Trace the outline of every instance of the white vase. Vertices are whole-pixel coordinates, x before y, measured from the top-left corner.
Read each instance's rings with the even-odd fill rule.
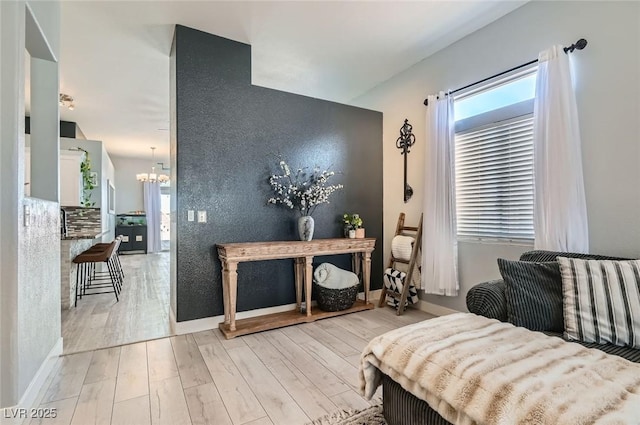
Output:
[[[354,238],[356,237],[356,230],[352,229],[348,230],[348,237],[353,239]]]
[[[299,236],[301,241],[308,241],[312,240],[314,231],[314,220],[312,216],[303,216],[298,219],[298,224]]]

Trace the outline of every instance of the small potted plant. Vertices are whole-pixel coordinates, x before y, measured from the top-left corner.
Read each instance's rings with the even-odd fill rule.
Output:
[[[359,215],[360,214],[349,214],[345,213],[343,216],[343,221],[345,228],[345,234],[350,238],[365,238],[365,229],[361,226],[363,226],[363,221]]]
[[[80,170],[82,178],[83,185],[82,190],[82,195],[81,205],[86,208],[90,208],[95,206],[95,202],[91,201],[92,192],[95,188],[96,183],[91,171],[91,162],[88,151],[79,147],[77,149],[85,153],[85,157],[80,166]]]

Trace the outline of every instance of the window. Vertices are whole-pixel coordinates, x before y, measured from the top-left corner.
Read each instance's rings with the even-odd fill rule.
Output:
[[[456,186],[458,237],[495,240],[530,240],[534,238],[533,223],[533,101],[535,93],[535,67],[488,84],[455,98],[456,128]]]

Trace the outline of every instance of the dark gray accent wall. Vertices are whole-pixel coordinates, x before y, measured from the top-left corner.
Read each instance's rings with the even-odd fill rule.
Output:
[[[173,181],[176,198],[176,313],[178,322],[223,314],[221,267],[214,247],[216,243],[297,239],[297,216],[294,211],[265,203],[271,195],[268,176],[277,171],[278,153],[286,158],[291,167],[328,167],[341,172],[333,182],[344,184],[345,189],[334,194],[330,204],[320,206],[315,213],[315,238],[342,237],[341,215],[345,212],[359,212],[364,219],[367,235],[378,239],[372,262],[372,289],[382,286],[382,113],[251,85],[251,46],[177,25],[172,52],[172,85],[175,89],[175,109],[172,118],[177,128],[171,151],[176,168]],[[238,311],[295,303],[292,259],[239,264]],[[343,268],[350,268],[350,256],[344,255],[315,259],[314,264],[329,261]],[[187,210],[207,210],[208,223],[187,222]]]

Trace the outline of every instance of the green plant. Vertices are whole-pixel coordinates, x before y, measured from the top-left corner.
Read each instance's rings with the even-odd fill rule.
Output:
[[[357,229],[362,227],[363,223],[363,221],[359,215],[360,214],[349,214],[345,213],[343,216],[343,222],[345,226],[349,229]]]
[[[83,182],[83,195],[81,203],[82,207],[89,208],[95,206],[95,202],[91,202],[92,191],[95,187],[91,172],[91,162],[88,151],[79,147],[77,149],[85,153],[85,158],[80,165],[80,170]]]

